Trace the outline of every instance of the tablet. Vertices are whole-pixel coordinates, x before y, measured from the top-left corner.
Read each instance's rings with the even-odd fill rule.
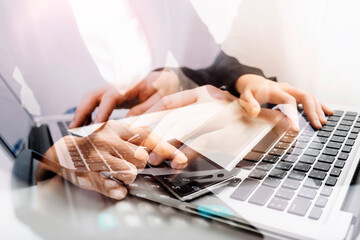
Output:
[[[226,184],[229,181],[234,178],[234,174],[228,171],[200,153],[190,148],[190,147],[178,140],[175,139],[168,142],[184,153],[188,158],[188,165],[177,173],[175,174],[158,174],[153,176],[177,198],[182,201],[188,201],[203,195],[214,189]],[[165,167],[170,168],[170,160],[166,160],[160,166],[147,166],[150,168]]]

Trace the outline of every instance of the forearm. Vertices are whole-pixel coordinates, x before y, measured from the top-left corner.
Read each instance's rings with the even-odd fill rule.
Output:
[[[251,74],[260,76],[264,77],[263,72],[259,69],[244,65],[239,62],[236,58],[229,56],[225,53],[221,51],[214,62],[210,67],[203,69],[195,70],[188,68],[181,68],[182,72],[193,81],[199,85],[204,85],[209,84],[218,87],[223,87],[235,96],[239,96],[239,92],[236,88],[236,84],[238,79],[245,75],[249,75]]]

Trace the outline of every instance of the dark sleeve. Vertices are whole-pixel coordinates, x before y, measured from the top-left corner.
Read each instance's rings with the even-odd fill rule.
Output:
[[[259,75],[265,77],[263,72],[259,69],[241,64],[237,59],[228,55],[222,51],[220,51],[213,64],[207,68],[195,70],[190,68],[185,67],[181,68],[182,72],[189,78],[197,84],[201,86],[209,84],[220,88],[220,87],[228,91],[235,96],[239,96],[239,94],[235,87],[236,80],[241,76],[247,74],[254,74]]]

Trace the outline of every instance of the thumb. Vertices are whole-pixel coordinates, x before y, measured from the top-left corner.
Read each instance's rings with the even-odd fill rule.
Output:
[[[242,106],[250,116],[250,117],[254,118],[258,116],[260,112],[261,108],[259,103],[258,102],[254,97],[251,91],[249,90],[245,90],[241,95],[239,100],[240,106]]]

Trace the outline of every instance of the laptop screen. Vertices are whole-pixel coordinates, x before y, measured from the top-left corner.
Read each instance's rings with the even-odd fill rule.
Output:
[[[0,81],[0,136],[1,138],[16,158],[28,144],[28,138],[31,128],[33,125],[33,121],[31,117],[21,105],[18,100],[13,93],[6,83],[4,78],[0,75],[1,80]]]

